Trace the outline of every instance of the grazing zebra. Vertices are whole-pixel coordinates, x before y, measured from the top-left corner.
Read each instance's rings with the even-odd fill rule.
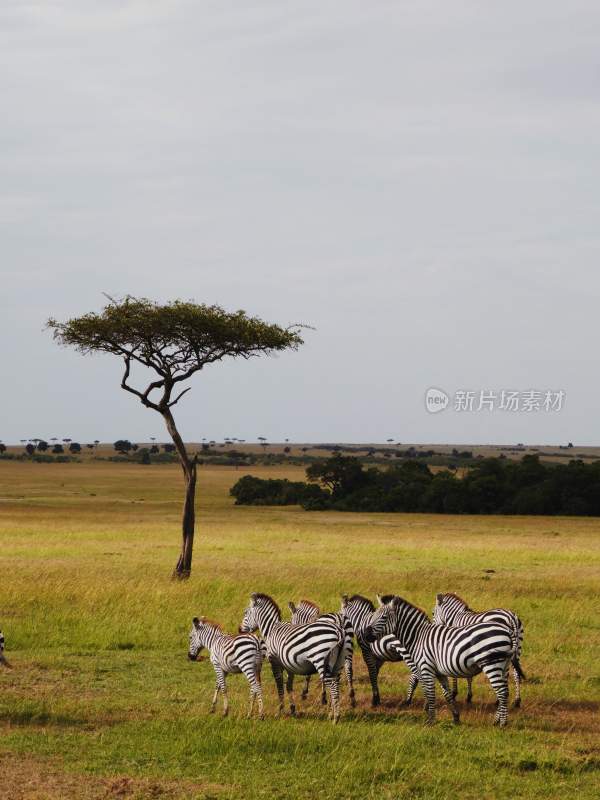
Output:
[[[212,714],[215,710],[219,689],[223,699],[223,717],[228,715],[228,701],[226,689],[226,674],[244,673],[250,685],[250,707],[247,717],[251,717],[256,699],[260,719],[264,718],[262,691],[260,679],[261,668],[264,655],[264,644],[256,636],[244,634],[231,635],[224,632],[219,624],[202,617],[194,617],[189,639],[188,659],[195,661],[204,646],[208,649],[216,677],[216,686],[210,710]]]
[[[432,724],[435,720],[435,678],[439,680],[456,724],[460,722],[458,709],[448,683],[448,677],[469,677],[484,671],[496,694],[498,702],[494,723],[505,727],[508,713],[508,689],[507,674],[509,665],[518,647],[518,641],[512,629],[499,622],[478,623],[459,628],[431,624],[425,612],[398,596],[394,596],[389,602],[382,605],[374,614],[371,622],[364,633],[366,641],[373,641],[382,635],[392,633],[397,637],[406,652],[405,658],[417,671],[426,699],[427,723]]]
[[[310,623],[294,626],[288,622],[282,622],[280,608],[270,596],[260,593],[253,593],[240,626],[240,632],[249,633],[259,630],[265,639],[267,655],[271,664],[279,698],[279,712],[284,710],[284,691],[283,670],[288,672],[287,688],[290,702],[290,711],[293,716],[296,710],[293,693],[293,676],[317,673],[328,689],[331,701],[330,715],[335,724],[339,719],[339,684],[340,674],[352,637],[351,626],[344,616],[339,614],[327,614]]]
[[[387,661],[395,662],[404,661],[401,644],[393,634],[386,635],[370,643],[364,638],[364,632],[370,622],[375,609],[373,603],[367,598],[360,595],[343,595],[341,609],[350,619],[360,649],[367,667],[372,689],[372,700],[371,704],[374,708],[380,704],[380,696],[378,686],[378,675],[383,663]],[[418,680],[417,675],[411,672],[408,693],[405,704],[410,705]],[[352,687],[351,692],[351,699],[354,699],[354,691]]]
[[[10,666],[4,655],[5,641],[4,634],[0,629],[0,664],[4,664],[6,666]]]
[[[524,674],[520,666],[520,658],[524,631],[522,623],[518,616],[508,609],[496,608],[483,612],[476,612],[470,609],[466,602],[454,593],[436,594],[436,603],[433,613],[433,621],[437,624],[442,624],[454,627],[461,627],[480,622],[501,622],[513,630],[518,642],[518,647],[512,659],[512,671],[515,687],[515,698],[513,706],[518,708],[521,704],[521,680],[525,678]],[[471,680],[469,677],[468,684],[467,704],[472,701],[472,691]],[[453,695],[457,696],[457,680],[454,678]]]
[[[303,625],[315,621],[320,615],[320,608],[310,600],[301,600],[297,607],[292,600],[288,602],[288,607],[291,612],[291,625]],[[305,700],[308,695],[310,681],[311,675],[306,675],[304,685],[301,694],[301,699]],[[324,706],[327,702],[325,686],[322,683],[322,690],[321,701]]]

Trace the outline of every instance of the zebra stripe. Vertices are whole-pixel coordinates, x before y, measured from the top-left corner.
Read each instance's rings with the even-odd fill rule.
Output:
[[[357,594],[351,596],[343,595],[341,609],[351,621],[357,641],[367,668],[372,689],[372,700],[371,704],[374,708],[380,704],[380,697],[378,685],[378,674],[384,662],[399,662],[404,660],[400,643],[392,633],[370,643],[365,640],[364,632],[370,623],[375,607],[369,599]],[[406,704],[410,704],[418,681],[415,675],[411,674]]]
[[[0,664],[1,664],[7,667],[11,666],[8,661],[5,657],[4,653],[5,645],[5,640],[3,632],[0,629]]]
[[[254,593],[245,611],[240,631],[247,633],[259,630],[266,641],[267,656],[270,661],[279,697],[279,711],[283,712],[284,698],[283,669],[288,672],[288,692],[290,703],[290,710],[293,716],[296,709],[293,693],[293,675],[307,675],[317,673],[328,689],[331,701],[330,715],[336,723],[339,719],[339,687],[340,673],[348,648],[351,644],[351,627],[349,622],[342,614],[327,614],[308,624],[295,626],[288,622],[282,622],[280,609],[272,598],[265,594]]]
[[[301,600],[297,606],[291,601],[288,602],[288,607],[291,612],[291,625],[303,625],[315,621],[320,615],[320,608],[310,600]],[[311,675],[306,675],[304,682],[304,686],[301,693],[301,699],[305,700],[308,695],[310,681]],[[327,702],[325,686],[322,684],[322,690],[321,701],[324,706]],[[288,681],[290,680],[288,673]]]
[[[250,686],[250,705],[248,719],[252,716],[255,700],[258,700],[258,712],[260,719],[264,718],[262,691],[260,677],[262,662],[265,654],[264,645],[255,636],[246,634],[230,635],[224,632],[218,623],[212,622],[203,617],[194,617],[189,639],[188,658],[195,661],[203,648],[208,649],[216,677],[216,685],[210,711],[214,713],[219,691],[221,691],[223,700],[223,717],[228,715],[228,701],[226,689],[226,678],[227,674],[244,673]]]
[[[499,622],[484,622],[457,628],[440,625],[432,625],[425,612],[398,596],[394,597],[377,610],[364,634],[367,641],[372,641],[384,634],[394,633],[406,651],[406,660],[411,662],[416,669],[426,697],[427,722],[431,725],[435,720],[435,678],[439,680],[446,700],[451,710],[455,723],[459,723],[459,712],[448,683],[448,677],[467,678],[484,671],[497,696],[498,704],[494,722],[502,727],[506,724],[508,712],[508,689],[507,674],[509,665],[518,648],[518,641],[512,629]]]
[[[511,610],[500,608],[496,608],[482,612],[473,611],[462,598],[453,593],[436,594],[436,603],[433,613],[433,621],[437,624],[442,624],[454,627],[461,627],[480,622],[501,622],[514,631],[518,643],[517,650],[512,660],[512,673],[515,686],[515,698],[513,706],[518,708],[521,704],[521,682],[525,677],[520,665],[520,659],[524,634],[523,624],[517,615]],[[469,678],[468,687],[467,702],[471,702],[472,697],[471,682]],[[455,698],[458,692],[455,679],[453,691]]]

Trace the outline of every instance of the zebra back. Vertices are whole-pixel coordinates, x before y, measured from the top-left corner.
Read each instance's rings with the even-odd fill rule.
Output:
[[[320,616],[320,610],[318,606],[311,601],[307,600],[301,600],[296,606],[293,601],[289,601],[288,606],[292,613],[291,622],[292,625],[300,625],[312,622]]]

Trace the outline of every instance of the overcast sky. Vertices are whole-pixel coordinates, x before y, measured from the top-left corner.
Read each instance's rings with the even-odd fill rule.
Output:
[[[447,442],[600,443],[600,365],[598,321],[600,306],[600,6],[593,0],[365,2],[113,2],[4,0],[0,7],[0,239],[2,375],[0,438],[11,442],[28,436],[100,440],[166,438],[160,417],[119,389],[121,366],[112,356],[85,358],[56,346],[43,328],[48,315],[63,319],[103,306],[102,292],[222,304],[282,323],[304,322],[314,325],[301,352],[206,368],[177,410],[186,439],[265,436],[271,440]],[[566,391],[565,407],[559,412],[454,411],[455,391]],[[424,394],[431,385],[449,393],[449,407],[436,415],[425,411]]]

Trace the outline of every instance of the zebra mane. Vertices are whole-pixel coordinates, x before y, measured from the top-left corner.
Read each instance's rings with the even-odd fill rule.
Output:
[[[274,599],[270,596],[266,594],[262,593],[253,593],[251,596],[254,601],[260,600],[264,600],[266,601],[275,607],[279,615],[280,620],[281,618],[281,611],[278,605]]]
[[[349,603],[357,601],[361,601],[369,605],[371,611],[375,611],[375,607],[370,599],[358,594],[355,594],[347,598],[347,602]]]
[[[463,598],[460,597],[460,596],[453,592],[448,592],[443,595],[444,598],[448,597],[449,598],[453,598],[457,600],[462,603],[465,607],[465,610],[469,611],[473,611],[472,610]]]
[[[207,626],[223,631],[222,625],[220,623],[202,616],[200,619],[200,623]]]
[[[318,610],[320,610],[318,605],[311,601],[309,600],[303,599],[299,601],[298,606],[302,605],[311,607],[312,608]]]
[[[398,601],[403,604],[412,608],[419,612],[426,618],[429,620],[428,614],[421,608],[401,597],[397,595],[387,595],[382,597],[383,601],[385,596],[391,598],[385,602],[389,603],[393,601]]]

